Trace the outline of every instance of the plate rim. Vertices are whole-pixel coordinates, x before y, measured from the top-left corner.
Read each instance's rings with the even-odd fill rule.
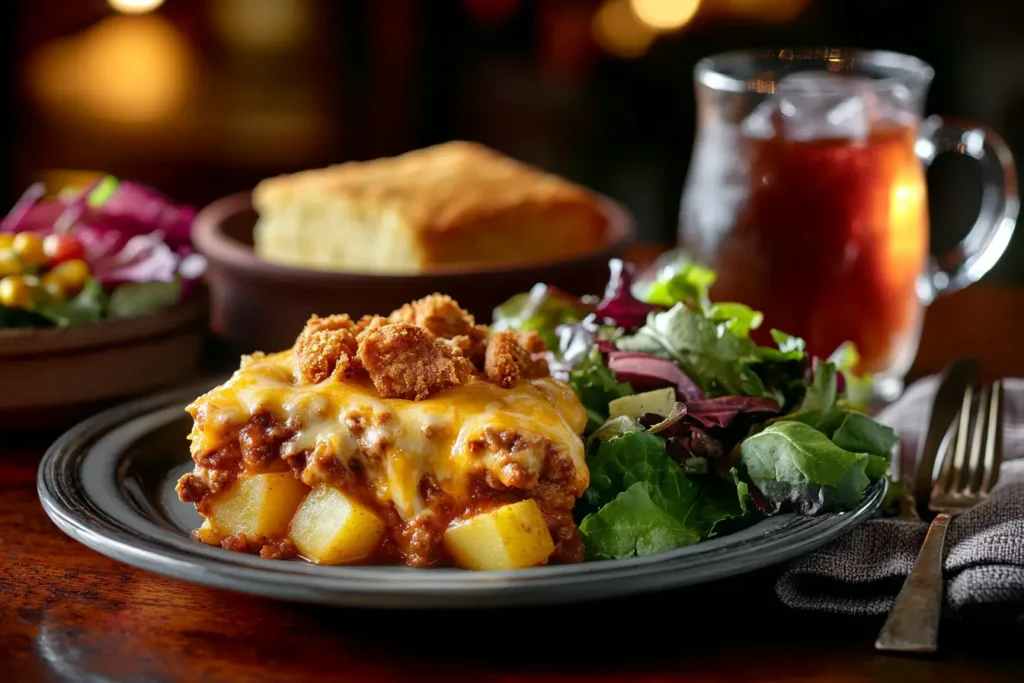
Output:
[[[264,597],[320,604],[385,608],[479,608],[586,601],[657,591],[746,573],[798,557],[833,540],[874,515],[888,487],[885,477],[872,484],[856,510],[814,517],[793,515],[786,519],[766,518],[777,522],[757,536],[729,544],[731,534],[690,546],[643,557],[495,572],[471,572],[455,569],[422,570],[403,567],[321,567],[307,563],[277,562],[205,546],[156,524],[152,518],[133,508],[119,488],[115,477],[128,448],[107,454],[110,479],[118,503],[131,514],[131,520],[156,528],[156,534],[132,526],[90,497],[82,475],[83,465],[100,441],[176,408],[221,381],[207,377],[136,401],[119,404],[84,420],[63,434],[46,451],[37,470],[37,490],[44,511],[66,535],[108,557],[163,576]]]

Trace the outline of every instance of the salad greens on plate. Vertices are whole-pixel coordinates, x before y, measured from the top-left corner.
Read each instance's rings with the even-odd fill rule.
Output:
[[[175,203],[157,191],[138,183],[105,176],[85,188],[63,188],[52,197],[46,197],[46,188],[40,183],[30,186],[0,224],[0,330],[11,328],[63,327],[114,318],[134,317],[165,309],[191,297],[206,266],[205,259],[191,249],[191,226],[197,212],[193,207]]]
[[[629,263],[614,258],[610,263],[611,276],[602,298],[577,298],[542,283],[498,306],[494,312],[494,329],[534,330],[548,343],[548,361],[553,373],[573,386],[588,414],[584,437],[591,484],[576,508],[588,558],[621,558],[663,552],[737,530],[765,516],[788,512],[812,515],[856,508],[872,480],[887,477],[897,434],[864,412],[872,378],[855,375],[859,357],[852,343],[843,344],[827,358],[811,357],[803,340],[778,329],[770,329],[771,345],[759,345],[750,335],[764,324],[764,315],[739,302],[713,302],[708,295],[716,277],[711,269],[683,260],[663,268],[649,285],[637,286]]]

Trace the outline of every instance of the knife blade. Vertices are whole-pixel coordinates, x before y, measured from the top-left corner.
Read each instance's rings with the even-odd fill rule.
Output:
[[[979,371],[977,359],[972,358],[958,358],[943,371],[939,384],[933,399],[925,436],[919,443],[915,462],[916,470],[912,495],[918,516],[925,521],[931,518],[928,507],[934,464],[944,439],[950,427],[959,414],[966,388],[975,383]]]

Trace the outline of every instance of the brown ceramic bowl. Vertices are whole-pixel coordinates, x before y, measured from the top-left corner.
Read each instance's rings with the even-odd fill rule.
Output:
[[[119,401],[188,380],[197,372],[208,319],[208,304],[204,296],[163,311],[136,318],[87,323],[64,328],[1,330],[0,335],[0,431],[46,430],[66,427],[86,416]]]
[[[419,275],[389,275],[309,270],[278,265],[259,260],[253,252],[252,235],[257,216],[248,191],[223,198],[202,209],[193,227],[193,243],[208,259],[207,279],[211,292],[211,314],[213,330],[240,352],[281,350],[291,346],[310,314],[346,313],[354,317],[370,314],[386,314],[405,303],[438,291],[451,296],[484,323],[490,322],[493,308],[516,293],[527,291],[537,282],[546,282],[577,295],[602,293],[608,277],[608,259],[621,256],[635,237],[634,219],[622,205],[603,199],[610,226],[610,238],[607,246],[599,251],[568,260],[515,266],[452,268]]]

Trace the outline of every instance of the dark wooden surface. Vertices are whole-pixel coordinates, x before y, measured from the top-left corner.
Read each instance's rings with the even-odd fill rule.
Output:
[[[773,597],[774,570],[685,591],[619,601],[558,608],[460,613],[369,612],[285,604],[197,586],[142,572],[108,559],[65,537],[45,516],[35,494],[36,465],[51,436],[14,437],[0,435],[0,681],[250,681],[293,680],[415,681],[846,681],[1024,681],[1024,632],[990,624],[944,624],[942,653],[933,659],[876,655],[872,644],[881,620],[828,617],[786,610]],[[935,371],[957,354],[977,354],[987,376],[1024,376],[1024,292],[979,286],[939,301],[929,313],[917,373]]]

